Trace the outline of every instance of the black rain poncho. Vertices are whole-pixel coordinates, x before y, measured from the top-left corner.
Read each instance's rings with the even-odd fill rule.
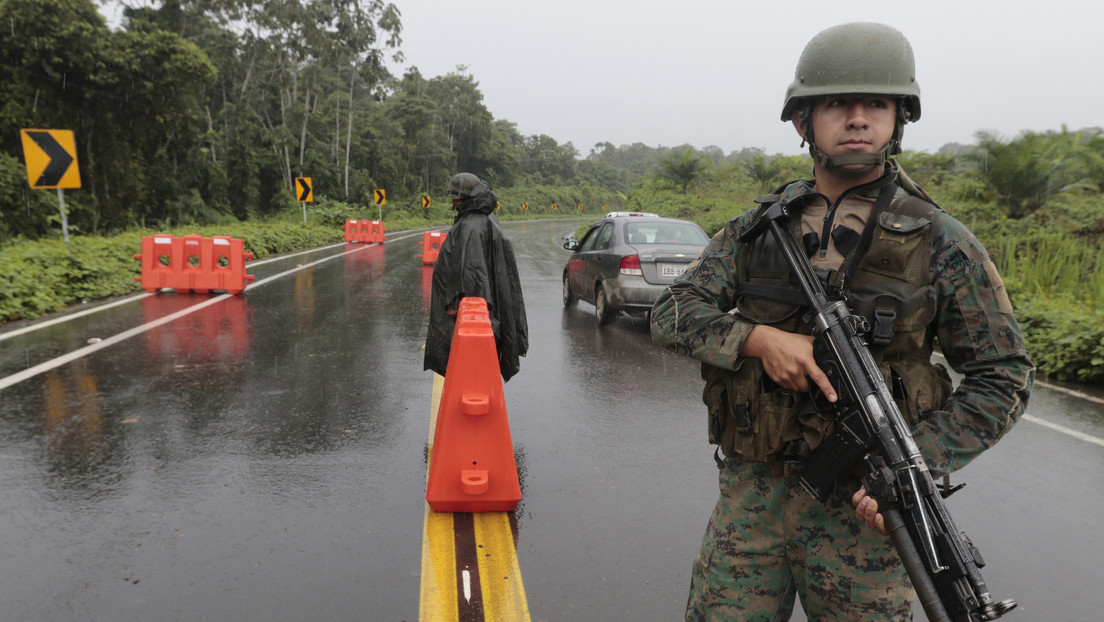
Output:
[[[519,357],[526,354],[528,347],[527,323],[521,286],[512,245],[492,214],[498,199],[484,184],[461,208],[439,251],[432,278],[430,312],[423,367],[444,376],[446,372],[456,317],[448,314],[447,309],[456,309],[463,297],[479,297],[486,300],[495,337],[501,375],[506,382],[520,370]]]

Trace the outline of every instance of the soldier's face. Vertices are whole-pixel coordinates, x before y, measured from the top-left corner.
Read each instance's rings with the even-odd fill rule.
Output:
[[[892,138],[896,120],[896,102],[894,98],[875,96],[833,96],[819,101],[814,105],[810,120],[817,147],[829,156],[850,153],[876,153]]]

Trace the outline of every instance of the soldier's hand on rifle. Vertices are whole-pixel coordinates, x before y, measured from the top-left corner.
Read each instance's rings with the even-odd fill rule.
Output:
[[[859,520],[879,531],[882,535],[887,535],[884,523],[884,518],[882,514],[878,512],[878,506],[877,502],[874,498],[867,495],[865,488],[861,488],[852,496],[852,503],[856,510],[856,515]]]
[[[813,354],[813,337],[788,332],[764,325],[757,325],[745,340],[740,351],[741,356],[759,358],[762,362],[765,371],[776,384],[791,391],[805,392],[809,391],[809,380],[817,385],[831,403],[837,400],[835,391],[825,374],[816,363]]]

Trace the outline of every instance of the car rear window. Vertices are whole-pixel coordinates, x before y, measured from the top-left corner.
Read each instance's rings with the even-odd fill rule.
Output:
[[[626,235],[628,244],[682,244],[704,246],[708,241],[708,236],[698,227],[690,223],[678,223],[664,222],[660,223],[643,221],[626,223]]]

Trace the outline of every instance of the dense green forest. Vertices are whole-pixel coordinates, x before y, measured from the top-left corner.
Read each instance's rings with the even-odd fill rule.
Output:
[[[0,104],[0,321],[37,317],[75,302],[135,291],[136,283],[117,275],[134,271],[135,239],[151,230],[237,235],[258,255],[337,240],[344,218],[383,214],[390,230],[450,222],[443,190],[452,173],[468,170],[490,181],[503,203],[502,217],[595,216],[603,209],[641,209],[694,220],[711,232],[777,184],[812,173],[808,157],[771,155],[751,146],[729,154],[716,147],[597,144],[580,148],[545,135],[526,136],[485,107],[477,79],[463,65],[444,76],[426,77],[414,67],[392,76],[387,65],[402,62],[402,4],[371,0],[168,0],[126,10],[117,28],[109,27],[93,0],[0,0],[0,78],[5,88]],[[1062,128],[1010,138],[979,132],[971,145],[947,145],[936,154],[905,152],[896,161],[952,214],[974,229],[1000,265],[1039,366],[1059,378],[1104,383],[1104,279],[1100,241],[1104,225],[1104,130]],[[29,189],[19,130],[31,127],[74,130],[82,188],[65,194],[71,243],[61,242],[61,217],[56,193]],[[292,193],[296,177],[311,177],[316,199],[304,210]],[[373,190],[387,189],[387,206],[373,205]],[[422,208],[422,196],[436,197],[429,209]]]
[[[0,235],[37,238],[57,228],[58,206],[54,194],[27,189],[19,133],[21,128],[67,128],[76,131],[82,188],[66,197],[70,224],[79,233],[109,233],[137,227],[263,218],[297,206],[292,191],[295,177],[311,177],[318,200],[368,206],[375,188],[387,189],[389,210],[420,209],[420,194],[440,193],[450,176],[462,170],[476,173],[497,188],[524,185],[603,188],[607,202],[631,188],[634,178],[655,162],[630,162],[619,153],[584,160],[572,143],[560,144],[548,135],[522,136],[511,122],[494,118],[484,105],[477,81],[461,66],[448,75],[426,78],[414,67],[401,76],[388,75],[384,61],[401,55],[401,16],[396,6],[375,0],[165,0],[159,9],[127,9],[121,29],[111,30],[91,0],[1,0],[0,13],[6,34],[0,41],[0,78],[6,86],[0,113]],[[574,197],[566,192],[560,202],[568,205]]]

